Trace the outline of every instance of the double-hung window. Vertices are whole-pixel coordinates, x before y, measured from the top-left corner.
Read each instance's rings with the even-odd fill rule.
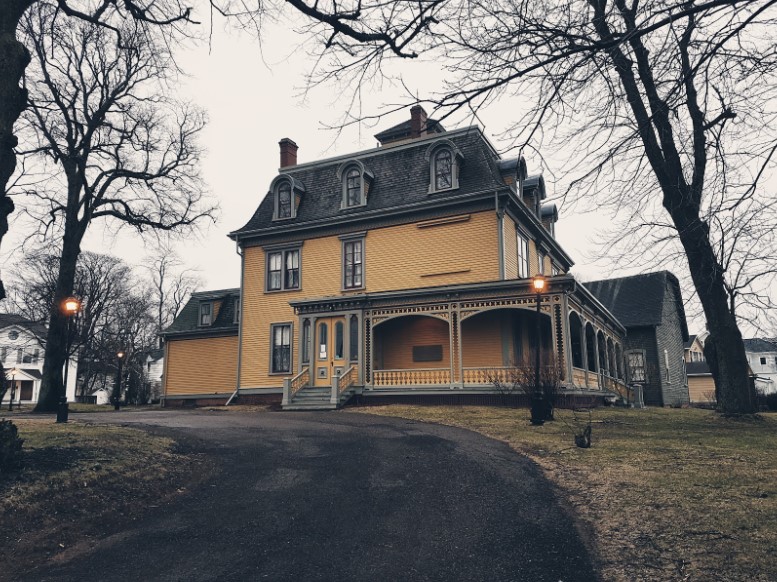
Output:
[[[300,289],[300,252],[298,248],[293,250],[273,251],[267,253],[267,262],[266,285],[268,291],[274,291],[296,289]]]
[[[545,272],[544,266],[545,260],[545,254],[542,252],[538,250],[537,254],[538,264],[538,274],[544,274]]]
[[[434,185],[436,191],[451,189],[453,186],[453,173],[452,154],[450,149],[445,148],[438,151],[434,157]]]
[[[200,317],[199,326],[210,326],[212,323],[212,312],[213,304],[210,302],[204,302],[200,304]]]
[[[343,241],[343,287],[346,289],[363,288],[364,284],[364,264],[363,259],[364,239],[353,239]]]
[[[277,219],[292,218],[292,195],[291,186],[289,182],[284,182],[279,185],[278,191],[277,210]]]
[[[635,382],[642,383],[646,382],[646,373],[645,352],[641,350],[634,350],[626,353],[626,357],[629,376],[629,382]]]
[[[529,275],[529,243],[528,238],[518,232],[517,237],[518,278],[527,278]]]
[[[362,175],[358,168],[352,168],[346,173],[345,196],[345,207],[351,207],[363,205],[362,194]]]
[[[291,347],[292,329],[291,324],[275,324],[271,326],[272,347],[271,360],[271,373],[291,373]]]

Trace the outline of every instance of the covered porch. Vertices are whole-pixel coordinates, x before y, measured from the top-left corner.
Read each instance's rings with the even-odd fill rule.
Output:
[[[620,346],[625,329],[571,276],[548,277],[545,290],[537,296],[529,279],[409,290],[292,302],[299,319],[300,338],[298,374],[289,380],[290,394],[308,386],[331,387],[331,403],[339,402],[342,391],[353,388],[366,395],[410,393],[448,393],[453,390],[497,393],[501,385],[534,375],[538,348],[543,377],[553,376],[562,389],[570,391],[622,392],[625,388]]]

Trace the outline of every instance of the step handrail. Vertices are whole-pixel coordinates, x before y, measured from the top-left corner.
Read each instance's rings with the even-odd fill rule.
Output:
[[[352,365],[341,374],[335,373],[332,380],[330,403],[333,404],[338,404],[343,393],[356,383],[357,379],[356,367]]]
[[[295,376],[291,378],[284,378],[283,383],[283,394],[282,405],[287,405],[291,403],[296,393],[306,386],[310,384],[310,372],[309,367],[306,367]]]

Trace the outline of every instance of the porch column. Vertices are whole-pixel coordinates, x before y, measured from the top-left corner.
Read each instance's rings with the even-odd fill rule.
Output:
[[[572,355],[571,346],[571,330],[569,320],[569,313],[568,296],[565,292],[562,297],[562,327],[564,358],[565,358],[564,367],[566,371],[566,379],[569,384],[574,384]]]
[[[372,319],[369,315],[364,318],[364,379],[365,385],[370,391],[373,387],[372,382],[373,353],[374,337]]]
[[[586,388],[590,388],[588,364],[589,360],[588,356],[587,335],[586,320],[581,317],[581,342],[582,360],[584,373],[585,383]]]
[[[450,376],[449,389],[455,389],[455,371],[457,367],[456,364],[455,352],[456,348],[454,340],[455,327],[453,306],[449,305],[448,311],[449,337],[449,360]]]
[[[456,349],[458,361],[457,377],[458,387],[463,389],[464,387],[463,358],[461,320],[461,315],[459,306],[457,303],[456,309],[452,316],[455,318],[455,324],[454,328],[456,333]]]
[[[597,387],[601,390],[600,381],[599,383],[601,369],[600,368],[600,359],[598,341],[598,333],[597,329],[593,326],[594,332],[594,352],[595,370],[597,382]]]

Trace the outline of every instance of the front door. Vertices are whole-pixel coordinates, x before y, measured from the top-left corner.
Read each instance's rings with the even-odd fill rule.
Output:
[[[345,368],[345,317],[318,318],[316,322],[314,353],[315,370],[314,381],[314,386],[331,386],[332,378],[335,373],[342,373]]]

